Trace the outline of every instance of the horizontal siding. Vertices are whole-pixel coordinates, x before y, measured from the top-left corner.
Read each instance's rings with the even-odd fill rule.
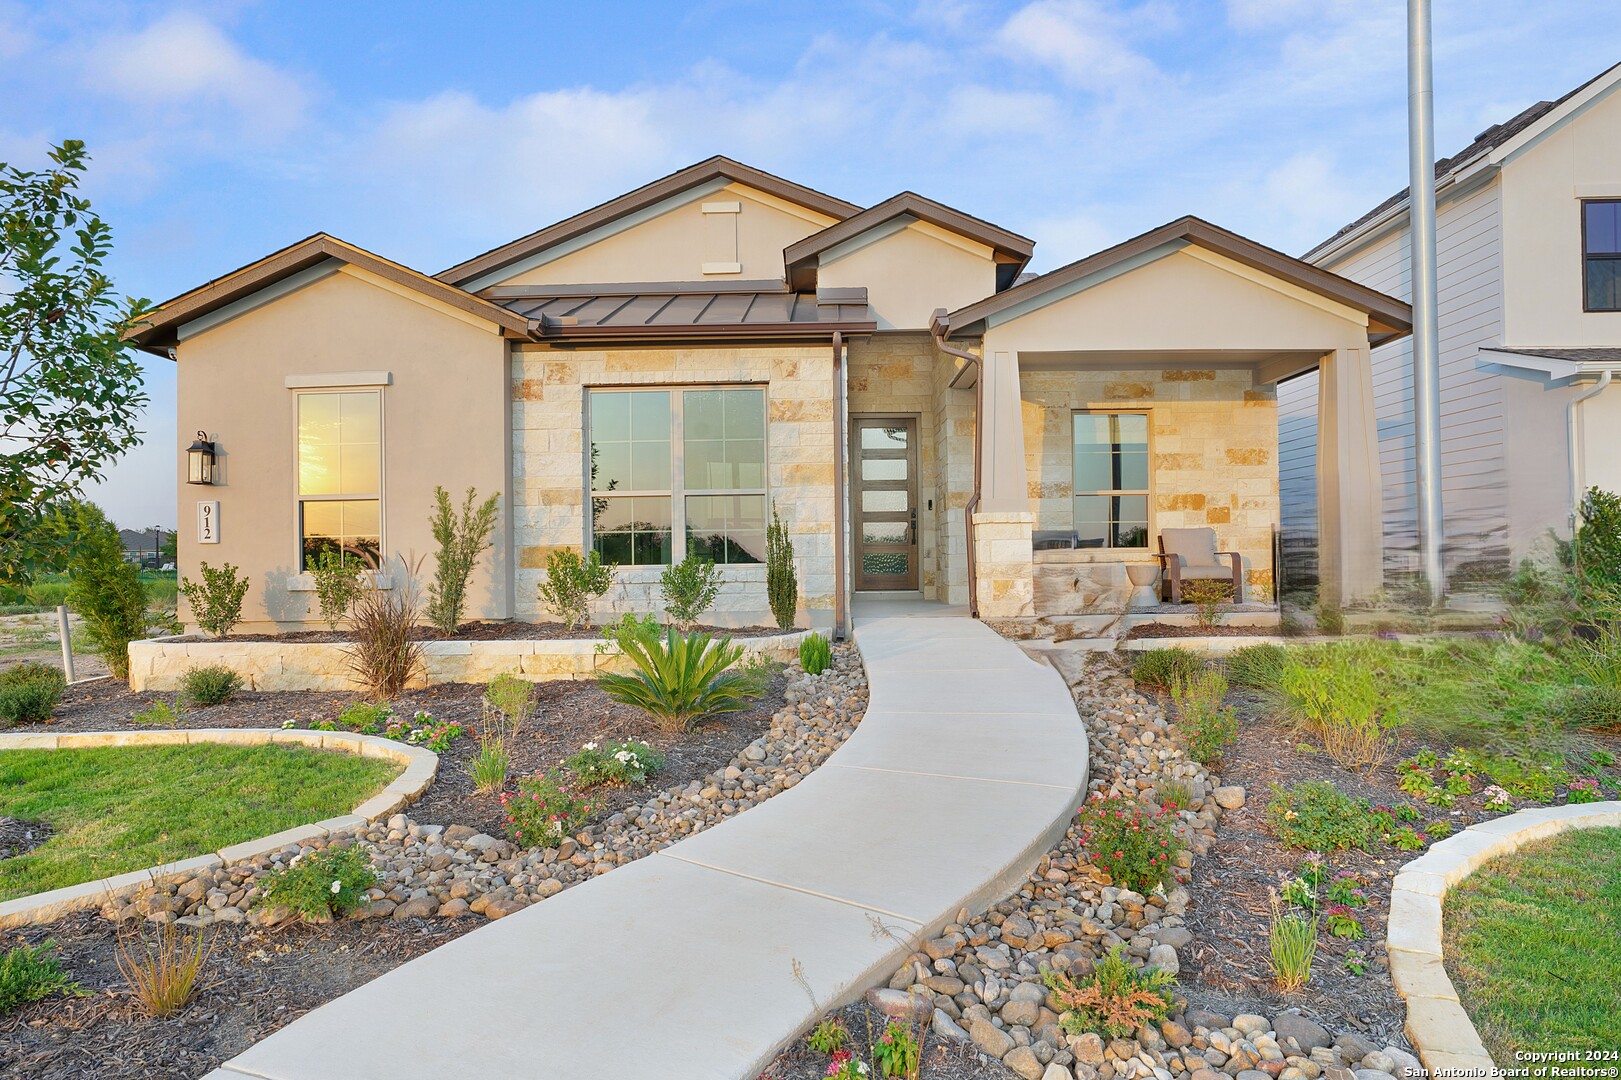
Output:
[[[1495,183],[1439,209],[1437,232],[1443,502],[1447,520],[1445,546],[1449,572],[1484,562],[1506,565],[1507,473],[1504,455],[1505,394],[1499,377],[1478,365],[1477,350],[1501,341],[1502,283],[1502,245],[1498,190]],[[1410,338],[1373,351],[1372,373],[1382,478],[1382,499],[1387,571],[1402,573],[1416,568],[1417,551]],[[1406,231],[1386,238],[1328,269],[1383,292],[1409,300],[1411,293]],[[1281,469],[1288,475],[1315,461],[1315,449],[1280,441]],[[1291,500],[1283,499],[1284,536],[1316,530],[1315,503],[1308,521],[1291,522]],[[1283,413],[1283,391],[1280,386],[1280,419]]]

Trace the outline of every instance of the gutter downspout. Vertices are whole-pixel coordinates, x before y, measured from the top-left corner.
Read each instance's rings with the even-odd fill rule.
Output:
[[[973,456],[974,460],[972,493],[965,507],[966,555],[970,617],[979,618],[975,544],[974,513],[981,499],[982,479],[982,447],[985,371],[980,357],[946,343],[945,336],[948,331],[943,318],[945,311],[940,309],[931,321],[931,333],[938,349],[948,355],[965,360],[967,364],[951,381],[949,386],[954,387],[971,366],[976,368]]]
[[[1567,428],[1571,491],[1571,510],[1570,519],[1573,541],[1579,521],[1581,503],[1585,493],[1581,432],[1581,405],[1589,399],[1595,397],[1610,385],[1613,377],[1613,371],[1607,368],[1600,372],[1598,380],[1592,388],[1578,395],[1567,403]]]
[[[846,502],[845,459],[846,448],[845,421],[844,341],[841,330],[832,334],[834,451],[834,477],[835,491],[833,547],[834,569],[834,640],[842,640],[847,636],[845,604],[846,599],[845,536]]]

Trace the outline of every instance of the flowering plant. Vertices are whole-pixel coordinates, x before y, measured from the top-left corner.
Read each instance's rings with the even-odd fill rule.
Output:
[[[870,1070],[866,1063],[858,1059],[848,1050],[840,1049],[833,1053],[826,1075],[834,1080],[859,1080],[869,1075]]]
[[[915,1075],[920,1063],[921,1047],[911,1029],[904,1023],[898,1020],[891,1020],[882,1035],[873,1046],[873,1054],[885,1077],[909,1077]]]
[[[1127,797],[1105,797],[1100,793],[1079,810],[1083,850],[1090,862],[1108,872],[1114,884],[1140,892],[1150,892],[1172,880],[1174,860],[1184,844],[1171,827],[1177,815]]]
[[[1351,940],[1361,939],[1365,933],[1359,918],[1351,908],[1342,904],[1327,906],[1323,913],[1327,928],[1332,935]]]
[[[334,915],[342,915],[364,903],[366,890],[376,883],[376,877],[368,853],[358,845],[343,846],[331,846],[294,859],[286,867],[272,869],[259,880],[262,904],[284,906],[298,912],[311,921],[323,920]]]
[[[408,723],[391,717],[381,734],[390,739],[425,746],[438,754],[448,749],[452,742],[463,735],[471,733],[471,729],[455,721],[441,723],[436,721],[433,716],[425,711],[420,710],[415,713],[412,722]]]
[[[1507,790],[1496,784],[1488,786],[1481,794],[1484,801],[1484,808],[1489,811],[1501,813],[1506,812],[1512,809],[1512,798]]]
[[[1363,906],[1367,899],[1359,887],[1360,882],[1355,873],[1350,871],[1339,871],[1328,884],[1327,897],[1330,903],[1354,908]]]
[[[664,763],[664,756],[644,740],[625,740],[601,746],[595,742],[589,742],[563,763],[572,771],[581,786],[588,787],[600,784],[644,784]]]
[[[600,806],[578,793],[555,772],[531,776],[519,781],[517,792],[503,792],[500,798],[506,821],[506,831],[515,842],[524,847],[556,847],[567,837],[582,828]]]
[[[1568,786],[1568,803],[1575,804],[1596,802],[1601,800],[1602,794],[1598,780],[1590,777],[1572,780]]]

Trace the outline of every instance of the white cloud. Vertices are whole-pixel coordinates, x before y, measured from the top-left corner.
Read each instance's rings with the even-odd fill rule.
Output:
[[[224,105],[234,114],[233,121],[247,126],[249,134],[277,136],[297,127],[303,120],[310,97],[298,78],[270,63],[247,54],[214,24],[194,13],[175,11],[135,34],[106,37],[87,51],[85,80],[94,88],[141,108],[191,109],[199,106]]]
[[[1012,54],[1052,68],[1069,84],[1100,94],[1114,94],[1142,89],[1161,74],[1152,61],[1127,42],[1130,33],[1162,29],[1175,18],[1168,8],[1150,4],[1119,12],[1095,0],[1036,0],[1010,17],[997,34],[1001,45]]]

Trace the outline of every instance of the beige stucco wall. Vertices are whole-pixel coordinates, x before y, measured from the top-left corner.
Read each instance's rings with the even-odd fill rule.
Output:
[[[1277,407],[1275,386],[1254,384],[1250,371],[1172,367],[1161,370],[1025,373],[1022,378],[1023,415],[1030,502],[1035,530],[1071,530],[1073,521],[1072,417],[1079,409],[1145,411],[1150,418],[1150,548],[1146,550],[1086,550],[1037,552],[1037,609],[1040,615],[1122,610],[1130,587],[1123,570],[1124,563],[1150,561],[1162,528],[1214,527],[1220,548],[1241,554],[1249,600],[1269,600],[1272,586],[1272,531],[1279,521]]]
[[[177,348],[179,431],[207,430],[219,449],[218,481],[211,488],[186,485],[185,436],[175,445],[179,509],[178,552],[180,573],[196,578],[199,561],[236,564],[250,581],[241,631],[293,628],[309,619],[314,594],[293,590],[299,547],[296,494],[296,393],[285,385],[286,376],[377,370],[391,372],[392,383],[383,388],[383,550],[430,556],[424,572],[431,575],[434,544],[428,522],[436,484],[458,496],[471,484],[483,494],[503,493],[503,522],[469,589],[469,617],[501,618],[510,614],[507,535],[506,343],[492,325],[355,268],[346,268],[183,340]],[[220,544],[197,545],[196,503],[204,499],[220,501]],[[190,617],[183,598],[180,617]]]
[[[869,305],[879,328],[927,330],[932,312],[938,308],[955,310],[995,293],[996,271],[992,248],[927,223],[915,220],[896,231],[881,227],[824,253],[819,260],[817,279],[820,288],[867,287]]]
[[[1587,197],[1621,198],[1621,90],[1612,89],[1608,95],[1504,164],[1500,179],[1503,231],[1504,343],[1520,346],[1621,346],[1621,313],[1583,312],[1583,262],[1580,200]]]
[[[618,222],[577,250],[504,277],[496,275],[477,284],[528,285],[689,281],[780,280],[784,275],[783,249],[837,220],[741,184],[731,183],[718,190],[674,196],[663,211],[627,227]],[[704,203],[741,203],[739,214],[704,214]],[[741,265],[736,273],[706,274],[702,264],[735,261]]]
[[[834,591],[833,534],[834,508],[833,368],[831,347],[821,345],[570,350],[526,346],[514,352],[511,365],[517,610],[522,617],[547,620],[535,594],[550,552],[561,547],[581,549],[586,541],[583,429],[586,391],[593,386],[739,384],[765,385],[768,399],[768,500],[779,511],[795,547],[803,624],[830,625]],[[723,568],[727,582],[706,621],[734,625],[770,622],[763,564]],[[618,570],[616,584],[595,612],[600,617],[660,611],[658,580],[663,568],[637,567]]]

